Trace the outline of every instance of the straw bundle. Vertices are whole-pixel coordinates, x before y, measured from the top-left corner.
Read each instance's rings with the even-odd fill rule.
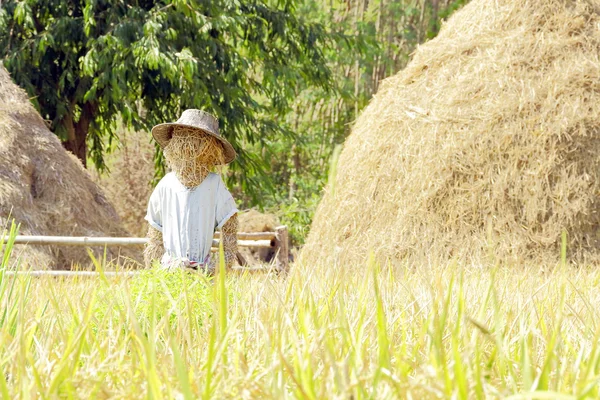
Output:
[[[598,196],[600,187],[600,0],[473,0],[446,23],[438,37],[419,48],[405,71],[384,81],[378,94],[360,116],[340,156],[334,179],[317,211],[309,238],[301,256],[304,261],[358,265],[370,250],[382,261],[423,263],[452,258],[480,260],[492,257],[498,260],[554,260],[559,256],[562,230],[567,232],[570,259],[587,262],[598,258],[600,217]]]
[[[5,69],[0,66],[0,228],[7,226],[13,217],[21,225],[20,234],[27,235],[91,236],[125,236],[125,232],[120,225],[117,213],[74,155],[65,151],[57,137],[49,131],[42,119],[29,102],[25,92],[14,85]],[[60,247],[18,246],[15,253],[21,256],[22,264],[38,269],[52,268],[57,269],[69,268],[74,262],[86,266],[90,264],[90,259],[85,248],[64,246]],[[108,258],[115,258],[119,253],[119,248],[108,248]],[[128,250],[120,253],[139,258],[139,253]],[[94,249],[99,253],[104,249]]]
[[[278,219],[274,214],[262,213],[254,209],[250,209],[239,214],[239,228],[240,232],[256,233],[257,232],[275,232],[276,228],[281,225]],[[275,251],[271,248],[251,248],[243,247],[238,250],[249,265],[260,265],[261,263],[270,262],[275,258]]]
[[[239,218],[240,228],[241,232],[275,232],[276,228],[281,225],[279,220],[274,214],[262,213],[254,209],[250,209],[240,214]]]
[[[164,153],[165,159],[170,169],[174,171],[179,180],[187,187],[193,187],[198,186],[215,166],[224,164],[224,160],[223,147],[218,139],[193,128],[181,127],[174,127],[173,135],[168,144],[164,149]]]

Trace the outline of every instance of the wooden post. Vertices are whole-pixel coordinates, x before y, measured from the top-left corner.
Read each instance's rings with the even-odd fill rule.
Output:
[[[289,267],[289,256],[288,231],[287,226],[280,226],[276,228],[276,237],[275,241],[276,247],[276,255],[277,259],[276,263],[278,272],[287,272]]]

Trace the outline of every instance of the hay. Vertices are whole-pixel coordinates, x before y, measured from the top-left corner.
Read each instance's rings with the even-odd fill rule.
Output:
[[[116,212],[76,157],[65,151],[57,137],[49,131],[42,119],[29,102],[25,92],[14,85],[5,69],[0,66],[0,228],[9,225],[9,218],[14,218],[21,226],[20,233],[25,235],[104,236],[125,236],[125,231],[121,228]],[[52,268],[57,269],[69,268],[74,263],[86,266],[91,262],[85,248],[65,246],[17,246],[16,253],[21,255],[22,266],[38,269]],[[109,247],[107,257],[113,259],[122,254],[140,259],[140,252]],[[99,253],[104,249],[94,249]]]
[[[119,216],[122,226],[126,229],[130,236],[137,237],[146,237],[147,224],[144,218],[146,214],[148,201],[153,189],[151,185],[155,173],[153,159],[155,151],[154,144],[150,141],[151,137],[148,132],[140,131],[128,131],[123,129],[118,132],[120,145],[104,158],[109,171],[102,171],[94,170],[93,167],[88,167],[95,182],[99,185],[109,201],[115,208]]]
[[[221,229],[221,234],[223,243],[225,263],[226,267],[229,269],[235,264],[237,260],[238,246],[237,235],[239,228],[239,221],[237,213],[228,219]],[[212,259],[212,263],[216,268],[216,256]]]
[[[250,209],[239,214],[239,226],[241,232],[274,232],[276,227],[280,225],[278,218],[274,214],[262,213],[254,209]]]
[[[147,232],[146,236],[148,240],[143,253],[144,257],[144,264],[146,268],[151,268],[153,260],[158,260],[160,261],[164,253],[164,248],[162,232],[158,230],[152,226],[148,225]]]
[[[358,266],[370,250],[382,261],[423,263],[452,258],[480,261],[490,257],[502,261],[553,260],[558,258],[562,230],[568,231],[569,258],[581,262],[598,259],[600,215],[598,203],[600,170],[600,0],[575,1],[557,0],[473,0],[446,23],[438,37],[419,48],[405,70],[384,81],[379,92],[360,116],[340,156],[335,177],[335,191],[328,190],[317,210],[310,235],[301,256],[304,262],[323,262]]]
[[[239,231],[248,233],[251,232],[275,232],[276,227],[280,226],[280,222],[276,216],[268,213],[262,213],[254,209],[251,209],[239,214]],[[249,265],[254,266],[270,262],[274,259],[275,253],[271,248],[249,248],[243,247],[238,250]]]
[[[196,129],[181,127],[175,127],[173,131],[173,136],[164,150],[165,159],[169,167],[176,175],[179,180],[187,187],[196,187],[201,183],[215,166],[225,164],[223,149],[221,142],[213,136],[204,133]]]

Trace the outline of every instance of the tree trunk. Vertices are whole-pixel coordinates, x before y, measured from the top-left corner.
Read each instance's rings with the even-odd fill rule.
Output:
[[[87,165],[87,145],[86,140],[90,125],[94,117],[95,105],[89,102],[84,104],[81,113],[79,120],[75,122],[73,117],[73,113],[71,112],[62,120],[67,132],[67,140],[63,144],[64,148],[73,153],[82,163],[85,168]]]

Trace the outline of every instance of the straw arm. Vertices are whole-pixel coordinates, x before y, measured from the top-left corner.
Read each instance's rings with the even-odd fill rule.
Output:
[[[164,253],[164,248],[163,243],[162,232],[153,227],[149,225],[147,235],[147,242],[144,251],[144,263],[147,268],[151,267],[153,260],[160,260]]]
[[[232,267],[237,259],[238,243],[237,236],[237,232],[239,225],[237,212],[224,224],[221,231],[222,233],[221,237],[222,237],[225,260],[226,267],[229,269]]]

